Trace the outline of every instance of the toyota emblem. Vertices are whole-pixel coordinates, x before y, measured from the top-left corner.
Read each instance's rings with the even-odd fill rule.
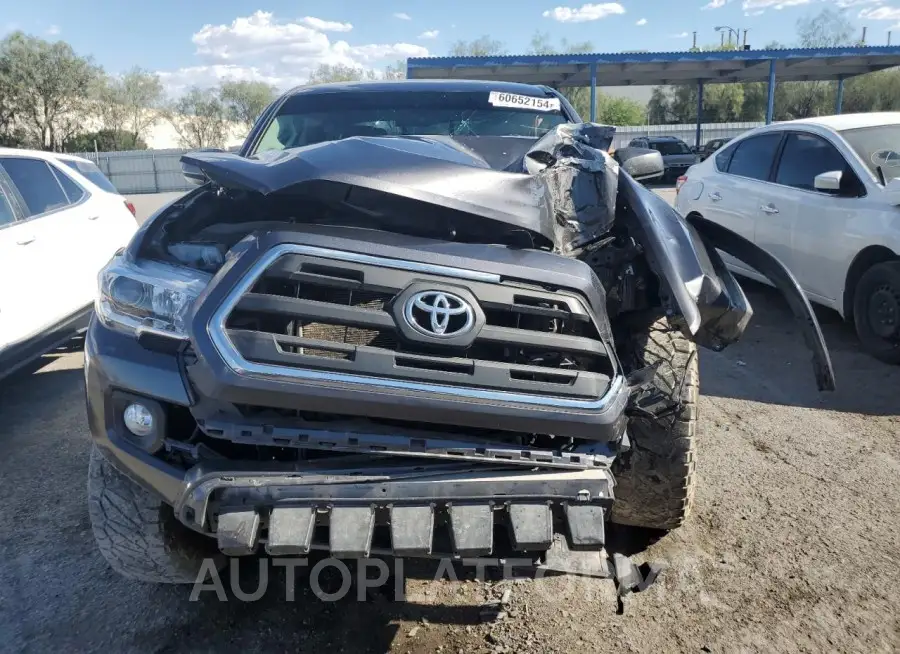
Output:
[[[475,325],[475,314],[471,305],[461,297],[455,294],[443,291],[430,290],[413,294],[406,302],[404,308],[404,319],[415,331],[431,337],[447,339],[459,337],[471,331]]]

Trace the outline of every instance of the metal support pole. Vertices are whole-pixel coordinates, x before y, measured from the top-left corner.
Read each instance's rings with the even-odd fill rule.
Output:
[[[771,124],[773,120],[774,112],[775,87],[776,83],[776,64],[775,60],[770,60],[767,103],[766,118],[766,124]]]
[[[835,114],[841,114],[842,110],[843,95],[844,89],[844,78],[839,76],[838,81],[836,98],[835,109]]]
[[[590,121],[595,123],[596,113],[596,84],[597,64],[593,62],[590,66]]]
[[[697,116],[696,133],[695,146],[699,149],[701,145],[701,136],[702,118],[703,104],[704,84],[703,80],[698,80],[698,95]]]

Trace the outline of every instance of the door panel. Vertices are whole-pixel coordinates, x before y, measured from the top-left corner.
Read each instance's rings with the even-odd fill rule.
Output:
[[[724,151],[722,159],[717,161],[717,166],[727,166],[727,170],[711,176],[704,180],[704,205],[709,219],[755,242],[757,226],[761,214],[760,207],[767,203],[766,193],[771,185],[764,181],[770,176],[773,161],[781,140],[781,133],[769,133],[746,139],[738,143],[732,154]],[[739,272],[752,271],[751,267],[723,252],[724,261]]]
[[[837,299],[846,272],[842,265],[851,255],[846,237],[848,222],[860,208],[861,198],[855,197],[862,187],[852,168],[835,146],[822,137],[810,133],[792,132],[787,135],[775,177],[776,187],[780,196],[779,205],[789,209],[781,220],[761,221],[757,231],[760,245],[780,258],[790,269],[806,292],[818,299],[831,303]],[[814,180],[817,175],[831,171],[842,171],[842,190],[836,194],[814,190]]]
[[[87,193],[83,193],[81,200],[73,204],[47,163],[39,158],[14,157],[0,157],[0,165],[17,193],[27,218],[15,227],[17,234],[15,243],[20,249],[21,268],[17,278],[28,293],[21,299],[26,305],[21,309],[27,316],[27,323],[33,327],[32,333],[51,327],[88,305],[79,290],[82,279],[85,274],[82,251],[91,247],[90,235],[73,219],[82,211]]]

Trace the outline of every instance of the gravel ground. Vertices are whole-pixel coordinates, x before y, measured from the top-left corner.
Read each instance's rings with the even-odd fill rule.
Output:
[[[783,304],[772,290],[749,282],[745,285],[757,313],[743,341],[720,354],[701,352],[702,397],[696,510],[684,527],[652,543],[620,538],[619,551],[666,564],[662,578],[646,592],[626,598],[623,612],[618,612],[612,582],[569,577],[511,582],[409,580],[406,603],[344,599],[330,604],[314,598],[301,576],[294,601],[287,601],[284,569],[268,570],[268,591],[256,602],[241,602],[230,590],[224,603],[209,591],[190,601],[190,588],[154,587],[123,580],[109,570],[94,547],[84,498],[89,445],[83,405],[82,355],[78,341],[0,383],[0,482],[6,494],[0,517],[0,651],[212,652],[216,651],[521,652],[649,651],[884,652],[900,650],[900,522],[897,518],[900,426],[900,368],[887,367],[859,353],[853,332],[829,311],[820,314],[837,372],[839,389],[830,395],[817,393],[806,349]],[[509,590],[504,620],[482,624],[479,609],[486,600],[501,598]],[[238,572],[244,593],[256,588],[259,577],[256,560],[244,560]],[[427,577],[434,569],[414,567],[417,574]]]

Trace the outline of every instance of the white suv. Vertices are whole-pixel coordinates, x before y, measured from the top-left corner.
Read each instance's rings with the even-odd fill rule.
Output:
[[[134,210],[96,166],[88,160],[68,155],[34,151],[0,148],[0,378],[65,341],[87,325],[94,299],[98,272],[117,251],[127,244],[137,229]]]

